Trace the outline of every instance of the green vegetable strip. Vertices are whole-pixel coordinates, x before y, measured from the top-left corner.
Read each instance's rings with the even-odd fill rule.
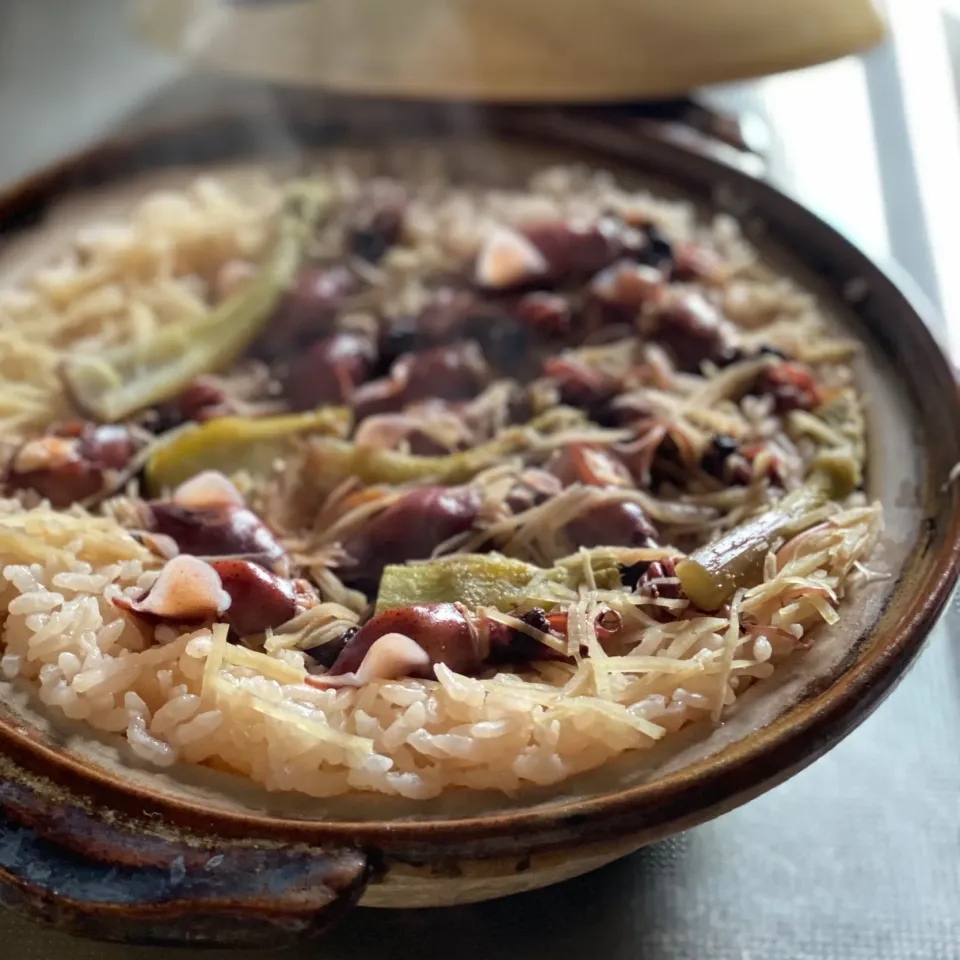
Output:
[[[271,475],[277,460],[291,453],[298,438],[306,434],[326,434],[343,435],[349,430],[352,420],[351,412],[345,408],[327,407],[312,412],[261,418],[225,417],[187,426],[161,441],[151,453],[145,467],[146,486],[150,495],[158,496],[203,471],[214,469],[229,475],[242,471],[257,479]]]
[[[468,608],[495,607],[504,612],[510,612],[530,603],[529,586],[536,577],[538,583],[560,585],[573,590],[583,583],[583,555],[579,553],[560,560],[553,568],[546,569],[494,552],[484,554],[466,554],[443,557],[420,563],[386,566],[381,579],[376,605],[376,612],[423,603],[463,602]],[[590,558],[594,579],[599,589],[618,590],[622,585],[619,567],[612,553],[608,556],[597,555]],[[550,602],[540,600],[539,604],[548,608],[553,606]]]
[[[484,555],[468,554],[443,558],[427,562],[386,566],[381,580],[376,606],[376,612],[423,603],[461,602],[472,609],[482,606],[494,606],[506,612],[514,609],[523,598],[524,589],[542,570],[535,566],[491,552]],[[550,572],[548,579],[566,581],[566,572],[559,569]]]
[[[569,428],[573,423],[568,408],[557,408],[524,426],[503,430],[496,438],[469,450],[441,456],[420,456],[376,448],[360,447],[345,441],[321,439],[316,442],[311,453],[312,480],[320,490],[330,490],[346,477],[355,476],[365,483],[402,484],[426,480],[444,484],[455,484],[465,482],[484,469],[500,462],[503,458],[532,449],[558,428]]]
[[[498,462],[501,458],[528,448],[529,442],[518,432],[511,435],[502,435],[497,440],[460,453],[441,456],[418,456],[377,448],[359,447],[349,442],[323,439],[316,443],[313,452],[313,460],[319,471],[318,479],[324,487],[334,487],[343,479],[352,475],[369,484],[383,483],[400,484],[429,479],[446,484],[454,484],[466,481],[483,469]]]
[[[716,541],[701,548],[676,564],[676,571],[687,599],[706,612],[716,610],[731,599],[737,589],[754,585],[761,580],[765,556],[778,538],[791,537],[823,519],[821,509],[829,499],[845,496],[853,490],[860,473],[850,458],[834,457],[818,462],[816,471],[808,482],[769,511],[727,533]]]
[[[160,329],[145,343],[124,344],[99,355],[80,355],[67,360],[62,371],[69,392],[79,408],[105,422],[117,421],[143,409],[172,398],[198,376],[227,366],[240,356],[269,320],[286,290],[292,285],[317,226],[332,206],[333,193],[325,182],[303,182],[292,185],[286,195],[274,249],[248,284],[213,310],[203,321],[184,321]]]
[[[704,611],[714,611],[728,601],[738,588],[759,582],[762,576],[764,560],[774,540],[791,519],[791,514],[777,510],[773,510],[731,531],[716,541],[696,551],[676,564],[676,571],[687,599]]]

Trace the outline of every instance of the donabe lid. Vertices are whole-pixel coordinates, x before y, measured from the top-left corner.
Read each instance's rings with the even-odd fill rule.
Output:
[[[378,97],[469,99],[494,102],[575,102],[639,100],[678,94],[703,85],[778,72],[829,60],[867,48],[883,38],[883,26],[872,0],[138,0],[138,20],[142,32],[156,44],[200,65],[268,81]]]

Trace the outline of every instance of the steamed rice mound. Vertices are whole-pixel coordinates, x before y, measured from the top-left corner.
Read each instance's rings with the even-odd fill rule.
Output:
[[[817,641],[818,627],[843,617],[843,597],[871,574],[865,565],[882,532],[882,511],[859,491],[821,508],[814,523],[772,545],[757,583],[741,586],[719,610],[705,613],[672,589],[643,593],[633,585],[596,582],[596,560],[620,556],[596,547],[561,553],[556,511],[492,520],[481,532],[518,559],[571,571],[567,581],[533,576],[511,612],[487,610],[493,620],[537,638],[521,617],[535,608],[566,612],[566,657],[492,667],[470,677],[438,662],[433,678],[382,679],[324,689],[309,680],[324,674],[286,632],[269,630],[257,650],[236,642],[225,621],[187,625],[146,621],[113,602],[141,598],[155,583],[165,562],[136,526],[136,480],[119,496],[91,506],[55,510],[29,490],[0,502],[0,599],[3,678],[28,682],[51,711],[125,738],[136,757],[162,768],[183,760],[235,771],[267,787],[324,797],[362,789],[422,800],[451,787],[516,791],[526,783],[551,785],[631,750],[647,748],[690,723],[718,723],[739,694]],[[8,452],[74,411],[58,371],[64,357],[149,337],[153,330],[211,310],[219,269],[236,259],[255,262],[265,254],[279,202],[278,188],[260,179],[234,185],[205,178],[186,189],[146,197],[126,222],[84,230],[66,258],[0,295],[0,433]],[[850,344],[832,335],[812,298],[761,266],[729,217],[700,223],[689,206],[620,188],[607,175],[553,169],[540,174],[526,191],[482,191],[429,182],[411,188],[403,245],[392,250],[366,277],[387,317],[416,312],[430,295],[426,279],[473,259],[492,225],[617,213],[656,222],[676,243],[695,242],[723,262],[723,273],[705,286],[710,299],[738,329],[744,350],[765,344],[809,365],[830,389],[853,397]],[[768,451],[750,464],[753,473],[727,488],[690,486],[629,493],[670,535],[670,547],[652,549],[648,560],[675,559],[770,509],[781,495],[802,485],[820,451],[845,440],[811,413],[778,414],[768,396],[727,399],[723,369],[708,364],[698,373],[678,371],[667,353],[653,345],[643,358],[656,384],[648,389],[659,414],[693,445],[728,430]],[[331,571],[335,544],[310,525],[296,526],[284,510],[282,541],[321,596],[361,620],[364,601]],[[271,507],[296,463],[286,463],[263,485],[242,476],[232,478],[251,504],[277,528]],[[361,194],[364,182],[346,164],[327,171],[342,203]],[[508,462],[469,480],[488,497],[508,472],[527,466]],[[338,536],[369,522],[362,512],[338,514]],[[597,626],[608,616],[618,624],[615,649],[602,645]],[[549,444],[607,436],[582,424]],[[617,352],[594,348],[590,362],[617,366]],[[475,549],[468,537],[442,546],[440,554]],[[334,250],[340,224],[318,241]]]

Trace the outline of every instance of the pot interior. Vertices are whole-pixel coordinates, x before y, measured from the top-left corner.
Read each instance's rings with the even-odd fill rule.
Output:
[[[774,676],[751,687],[720,727],[705,722],[689,727],[663,747],[631,754],[551,788],[528,788],[516,796],[455,790],[433,800],[411,801],[365,793],[325,799],[270,792],[237,776],[185,764],[161,772],[138,761],[117,738],[96,735],[82,725],[47,717],[26,686],[0,682],[0,741],[16,741],[20,759],[43,745],[80,764],[120,794],[141,793],[159,804],[186,804],[219,813],[331,822],[428,821],[483,817],[519,810],[553,810],[679,777],[688,780],[720,765],[763,753],[846,698],[841,726],[856,722],[858,690],[879,671],[900,672],[914,655],[956,569],[958,499],[949,471],[960,459],[960,413],[950,370],[910,303],[874,265],[821,222],[769,188],[720,165],[637,134],[627,135],[541,122],[540,137],[520,137],[506,123],[497,135],[441,137],[361,146],[280,144],[282,156],[269,149],[260,160],[246,156],[210,158],[208,133],[173,132],[148,142],[76,159],[51,176],[41,176],[0,199],[0,222],[14,222],[0,251],[0,282],[6,285],[57,254],[78,226],[122,215],[142,195],[160,186],[183,183],[201,171],[238,179],[267,163],[280,174],[324,151],[349,149],[358,166],[402,176],[420,165],[425,151],[455,179],[487,185],[518,185],[543,165],[583,161],[612,171],[620,181],[736,214],[765,260],[818,295],[831,321],[864,345],[856,372],[868,405],[869,455],[868,494],[883,503],[887,528],[871,567],[888,575],[851,595],[836,627],[820,627],[816,646],[781,665]],[[37,753],[29,765],[55,781],[59,773]],[[812,740],[803,748],[811,757],[823,748]],[[30,227],[15,227],[33,216]]]

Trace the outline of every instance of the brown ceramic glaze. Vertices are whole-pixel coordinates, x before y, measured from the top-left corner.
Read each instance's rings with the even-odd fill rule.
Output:
[[[284,137],[265,137],[261,118],[226,118],[106,145],[37,174],[0,196],[0,273],[5,281],[15,274],[14,261],[43,256],[68,200],[83,199],[89,208],[145,186],[123,186],[131,177],[172,164],[204,165],[261,157],[295,158],[297,144],[391,141],[425,135],[440,143],[464,176],[489,175],[505,181],[544,161],[577,158],[660,181],[659,187],[726,208],[762,228],[761,249],[823,294],[827,304],[866,347],[862,386],[872,402],[870,492],[884,502],[889,524],[881,558],[894,576],[849,604],[841,628],[823,633],[816,647],[741,698],[724,726],[688,729],[669,752],[631,755],[551,789],[532,789],[516,797],[458,791],[425,803],[363,796],[321,800],[269,793],[239,778],[198,768],[147,770],[113,741],[44,716],[24,688],[0,683],[0,901],[77,933],[119,939],[168,943],[275,944],[316,934],[358,899],[372,906],[422,906],[485,899],[569,878],[739,805],[787,778],[828,750],[872,711],[909,667],[949,596],[960,566],[960,492],[948,475],[960,458],[960,399],[951,369],[902,287],[827,225],[737,164],[722,164],[702,153],[702,144],[677,145],[664,130],[624,113],[404,108],[368,106],[339,113],[294,99],[278,101],[270,122]],[[488,134],[484,143],[465,139],[479,128]]]

